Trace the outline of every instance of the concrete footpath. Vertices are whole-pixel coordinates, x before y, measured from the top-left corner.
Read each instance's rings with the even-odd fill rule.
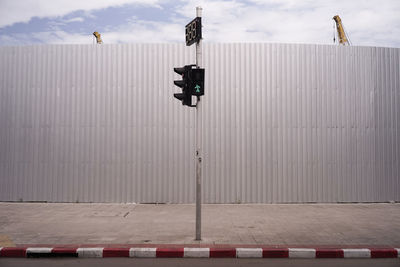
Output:
[[[225,246],[256,247],[262,246],[307,247],[400,247],[400,204],[286,204],[231,204],[223,205],[211,204],[203,205],[202,234],[202,241],[194,241],[195,217],[195,206],[182,204],[177,205],[165,204],[156,205],[150,204],[94,204],[38,203],[12,203],[2,202],[0,206],[0,247],[78,245],[89,246],[113,246],[117,245],[127,247],[131,244],[146,246],[162,245],[207,246]]]
[[[195,205],[82,204],[36,203],[0,203],[0,258],[9,257],[69,257],[96,258],[117,257],[152,258],[305,258],[400,258],[400,204],[297,204],[275,205],[203,205],[202,241],[194,241],[195,216]]]

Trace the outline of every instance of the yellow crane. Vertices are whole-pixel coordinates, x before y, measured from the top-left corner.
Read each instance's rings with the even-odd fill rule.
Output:
[[[334,22],[335,21],[340,45],[350,45],[350,44],[348,37],[346,35],[341,19],[338,14],[333,17]]]
[[[92,34],[96,37],[97,43],[98,44],[102,44],[102,42],[101,35],[96,31]]]

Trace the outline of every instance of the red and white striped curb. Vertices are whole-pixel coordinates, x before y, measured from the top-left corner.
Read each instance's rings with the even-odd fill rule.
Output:
[[[106,248],[96,247],[90,248],[86,247],[82,248],[54,247],[30,247],[26,248],[22,247],[0,247],[0,257],[71,257],[94,258],[117,257],[148,258],[400,258],[400,248],[348,248],[344,249],[336,248],[329,249],[325,248],[212,248],[197,247],[183,248],[155,248],[143,247],[121,248]]]

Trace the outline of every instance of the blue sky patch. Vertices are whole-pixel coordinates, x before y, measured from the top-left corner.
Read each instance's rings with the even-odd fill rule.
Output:
[[[37,1],[1,0],[0,5],[0,45],[17,45],[65,43],[93,43],[91,34],[95,31],[101,32],[104,43],[157,42],[181,42],[184,38],[184,27],[195,15],[195,7],[200,4],[203,9],[203,34],[206,42],[271,42],[333,44],[334,31],[332,18],[336,13],[340,15],[353,45],[400,47],[400,21],[397,16],[400,12],[400,0],[386,0],[384,5],[381,1],[373,0],[369,1],[359,0],[348,1],[342,0],[316,0],[304,1],[282,0],[207,0],[195,1],[143,0],[80,1],[66,0],[43,0]]]

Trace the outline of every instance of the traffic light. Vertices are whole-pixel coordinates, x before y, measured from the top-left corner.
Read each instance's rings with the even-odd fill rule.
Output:
[[[192,95],[196,96],[200,96],[204,95],[204,69],[198,68],[192,68],[197,65],[185,65],[184,67],[178,68],[174,68],[174,72],[175,72],[182,76],[182,80],[174,80],[174,84],[182,89],[182,93],[175,93],[173,96],[179,100],[181,100],[183,105],[194,107],[192,104]]]
[[[190,64],[185,66],[180,68],[174,68],[174,72],[175,72],[182,76],[182,80],[176,80],[175,79],[174,84],[179,87],[182,88],[182,93],[175,93],[174,96],[176,99],[181,100],[183,105],[186,105],[191,106],[191,96],[190,92],[188,88],[188,74],[190,68],[191,68]]]

